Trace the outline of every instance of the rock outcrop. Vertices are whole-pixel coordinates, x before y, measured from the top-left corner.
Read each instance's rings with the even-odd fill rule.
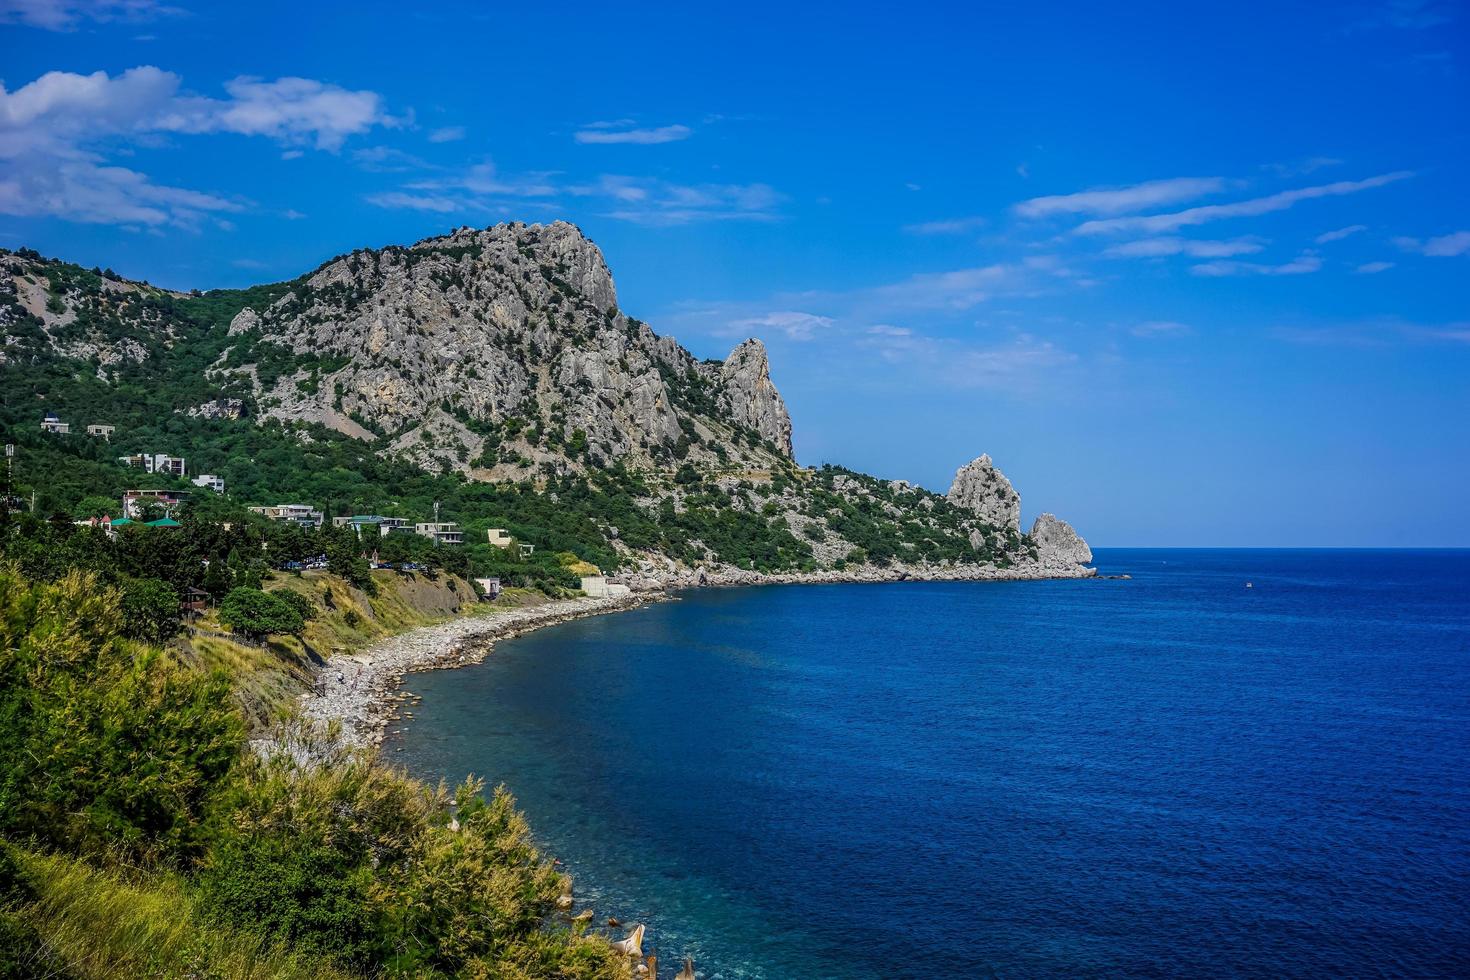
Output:
[[[504,224],[485,229],[466,228],[407,247],[360,250],[327,263],[272,303],[241,310],[228,329],[240,347],[216,373],[252,379],[261,419],[318,422],[358,437],[370,432],[389,437],[388,451],[437,468],[454,468],[486,479],[521,478],[546,470],[573,471],[615,461],[658,467],[720,462],[767,468],[791,456],[791,424],[784,403],[770,380],[765,348],[754,339],[738,346],[726,362],[703,361],[619,309],[614,282],[600,250],[573,225],[559,221],[546,225]],[[281,347],[289,350],[300,366],[259,381],[257,350],[279,365]]]
[[[792,456],[792,424],[784,402],[769,376],[769,363],[766,349],[760,340],[751,338],[737,346],[723,363],[721,373],[724,384],[722,407],[732,420],[754,431],[769,441],[788,457]]]
[[[958,470],[947,496],[951,504],[976,512],[985,524],[1020,534],[1020,498],[1010,482],[993,464],[989,454],[984,454]]]
[[[1088,565],[1092,560],[1092,553],[1086,542],[1075,531],[1070,524],[1049,513],[1042,513],[1034,522],[1029,535],[1036,545],[1042,560],[1057,559]]]

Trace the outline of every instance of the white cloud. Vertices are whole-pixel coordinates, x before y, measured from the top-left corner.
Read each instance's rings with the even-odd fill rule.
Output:
[[[357,150],[352,153],[352,160],[363,170],[375,173],[399,173],[434,169],[429,162],[419,157],[396,148],[384,146],[375,146]]]
[[[976,216],[963,218],[939,220],[906,225],[903,230],[908,233],[922,235],[938,235],[963,234],[981,228],[987,223],[985,218]]]
[[[1094,189],[1070,194],[1038,197],[1014,205],[1015,212],[1023,217],[1038,218],[1067,214],[1119,215],[1193,199],[1223,191],[1228,183],[1220,177],[1176,178],[1150,181],[1130,186]]]
[[[450,213],[483,209],[451,196],[400,192],[382,192],[369,195],[366,199],[368,203],[387,209],[427,211],[437,213]]]
[[[448,126],[432,130],[427,137],[430,143],[442,143],[458,141],[464,139],[467,133],[465,126]]]
[[[1394,267],[1396,263],[1385,261],[1375,261],[1362,264],[1356,267],[1355,272],[1362,274],[1374,274],[1386,271]]]
[[[0,213],[21,216],[52,216],[83,223],[108,223],[153,226],[168,224],[192,227],[207,213],[244,211],[243,204],[212,194],[156,184],[146,175],[122,167],[100,166],[88,160],[50,160],[51,167],[15,169],[0,179]]]
[[[155,184],[146,174],[111,165],[95,147],[117,139],[155,145],[162,134],[223,132],[265,136],[292,147],[309,144],[336,151],[347,136],[380,125],[392,125],[374,92],[352,92],[309,79],[287,78],[269,82],[240,78],[226,84],[227,99],[180,94],[180,77],[152,66],[139,66],[112,77],[101,71],[88,75],[51,71],[12,92],[0,84],[0,159],[5,161],[5,191],[0,206],[4,213],[55,216],[77,221],[151,225],[196,223],[201,212],[239,210],[242,204],[218,195]]]
[[[1380,187],[1415,176],[1411,171],[1399,171],[1356,181],[1345,181],[1279,192],[1268,196],[1225,204],[1200,206],[1173,213],[1145,216],[1133,216],[1093,220],[1084,223],[1074,230],[1080,234],[1099,234],[1125,232],[1159,234],[1227,218],[1257,216],[1286,209],[1303,200],[1346,195]]]
[[[1182,255],[1198,258],[1222,258],[1261,251],[1265,244],[1259,239],[1247,237],[1230,240],[1194,240],[1175,237],[1160,237],[1139,240],[1110,247],[1102,254],[1111,257],[1159,257]]]
[[[1316,244],[1325,244],[1341,240],[1353,235],[1367,230],[1367,225],[1356,224],[1319,234],[1315,239]]]
[[[1221,261],[1201,264],[1191,267],[1191,272],[1196,275],[1210,277],[1221,277],[1239,275],[1261,275],[1274,276],[1308,274],[1321,270],[1323,264],[1320,258],[1311,254],[1304,254],[1289,262],[1277,265],[1235,261]]]
[[[0,0],[0,24],[16,23],[54,31],[73,31],[82,20],[93,20],[101,22],[118,21],[143,21],[159,16],[179,13],[178,8],[163,5],[155,0]]]
[[[873,335],[892,337],[905,337],[912,336],[913,332],[911,328],[895,326],[886,324],[877,324],[867,328],[866,333]]]
[[[633,144],[650,145],[681,141],[692,135],[693,129],[684,125],[670,125],[654,128],[625,128],[629,121],[623,120],[610,123],[594,123],[574,133],[574,141],[584,144]]]
[[[1470,252],[1470,231],[1459,231],[1421,241],[1415,238],[1405,237],[1394,238],[1394,243],[1406,251],[1412,251],[1430,257],[1455,257]]]
[[[507,200],[576,198],[604,202],[606,217],[652,226],[667,226],[706,221],[744,220],[775,221],[782,196],[766,184],[717,184],[683,185],[659,179],[606,174],[587,182],[563,183],[554,172],[536,172],[519,175],[501,175],[489,161],[472,167],[460,174],[411,182],[396,191],[370,195],[367,201],[381,207],[439,211],[445,213],[503,211]]]
[[[1185,335],[1193,332],[1190,326],[1181,322],[1164,320],[1144,321],[1133,326],[1130,331],[1134,336],[1142,338]]]
[[[775,311],[766,314],[734,320],[729,325],[731,333],[742,333],[758,330],[772,330],[783,334],[789,339],[795,341],[808,341],[814,339],[817,333],[831,327],[834,322],[831,318],[798,311]]]

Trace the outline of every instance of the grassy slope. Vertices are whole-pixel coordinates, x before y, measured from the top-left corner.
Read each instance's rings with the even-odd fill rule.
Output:
[[[245,933],[205,923],[188,889],[170,874],[132,877],[96,870],[77,860],[62,856],[16,852],[16,862],[34,895],[14,908],[14,915],[38,936],[45,954],[29,954],[9,967],[19,976],[71,976],[83,978],[146,977],[217,977],[238,980],[348,977],[316,959],[303,959],[274,948]]]

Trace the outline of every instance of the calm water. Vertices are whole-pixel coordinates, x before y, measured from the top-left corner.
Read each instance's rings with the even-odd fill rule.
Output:
[[[563,859],[599,915],[646,921],[664,964],[690,952],[706,977],[809,978],[1156,975],[1465,975],[1470,966],[1470,552],[1180,551],[1103,550],[1097,565],[1132,581],[779,587],[698,591],[644,610],[563,625],[503,644],[483,666],[410,678],[425,702],[389,754],[430,779],[476,773],[513,788],[547,850]]]

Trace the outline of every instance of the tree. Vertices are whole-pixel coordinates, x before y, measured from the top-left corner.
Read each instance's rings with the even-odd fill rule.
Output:
[[[270,634],[299,634],[305,626],[300,615],[292,605],[272,594],[248,587],[236,587],[228,593],[219,608],[220,619],[235,632],[255,640]]]
[[[178,595],[167,582],[154,578],[125,580],[121,585],[122,634],[130,637],[154,643],[160,643],[177,634],[181,628],[179,616],[180,605]]]
[[[84,498],[72,509],[72,516],[79,521],[104,516],[120,515],[120,506],[117,499],[98,495],[92,495]]]
[[[317,609],[309,598],[302,594],[288,589],[281,589],[271,595],[290,605],[304,623],[316,618]]]

